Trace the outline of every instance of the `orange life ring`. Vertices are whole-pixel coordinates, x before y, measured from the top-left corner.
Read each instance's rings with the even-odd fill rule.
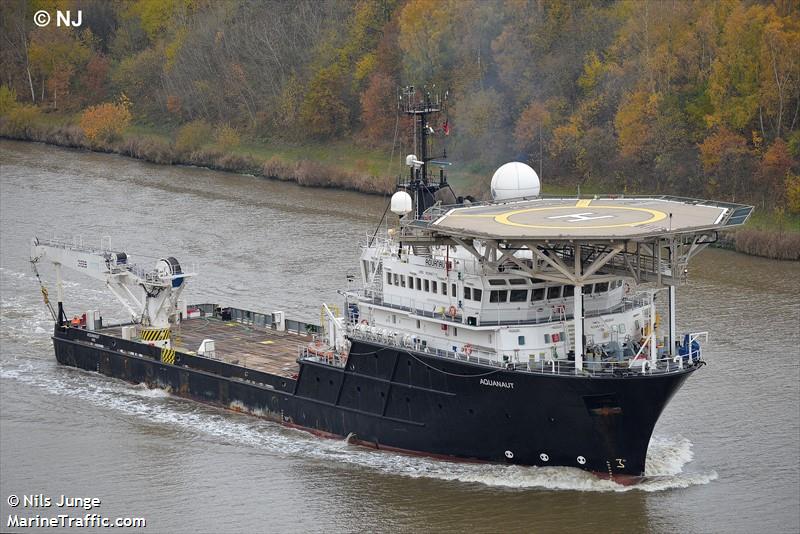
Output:
[[[464,353],[468,356],[472,354],[473,348],[471,344],[465,344],[462,349]]]
[[[451,318],[455,318],[457,314],[457,310],[455,306],[453,305],[451,305],[448,310],[448,314]]]

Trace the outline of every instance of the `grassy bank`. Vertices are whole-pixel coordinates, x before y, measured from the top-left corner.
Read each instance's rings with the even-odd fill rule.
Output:
[[[401,155],[397,146],[391,159],[391,146],[375,149],[363,147],[347,141],[295,144],[242,140],[234,145],[222,148],[211,139],[191,150],[181,150],[176,147],[176,132],[170,128],[141,125],[132,125],[114,141],[88,140],[77,123],[77,117],[62,114],[42,113],[21,122],[0,118],[0,136],[13,139],[36,141],[62,146],[102,152],[116,153],[158,164],[178,164],[199,166],[231,172],[251,174],[261,177],[294,182],[304,186],[339,188],[370,194],[386,194],[394,191],[396,177],[401,171]],[[479,188],[480,177],[474,174],[457,170],[450,173],[450,181],[461,190],[473,192]]]
[[[297,183],[303,186],[345,189],[370,194],[387,194],[394,191],[396,174],[404,171],[399,150],[395,150],[394,159],[390,160],[391,147],[380,149],[369,149],[344,141],[314,144],[258,143],[245,140],[223,149],[210,140],[190,151],[176,149],[175,132],[169,129],[138,125],[131,126],[114,141],[88,141],[74,116],[49,113],[35,115],[24,121],[13,122],[0,117],[0,137],[41,142],[68,147],[120,154],[158,164],[175,164],[192,165]],[[748,254],[786,260],[800,260],[800,215],[758,211],[753,214],[745,227],[721,236],[721,245]],[[456,166],[450,173],[451,181],[458,191],[481,198],[486,195],[488,173],[479,173],[460,170]],[[575,195],[578,189],[546,182],[543,191],[548,194]],[[587,194],[607,192],[602,185],[585,184],[580,193]]]

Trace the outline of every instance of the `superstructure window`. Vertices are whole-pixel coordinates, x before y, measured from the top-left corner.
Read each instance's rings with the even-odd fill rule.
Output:
[[[502,285],[506,285],[506,281],[503,279],[489,279],[488,281],[490,286],[491,285],[495,286]]]
[[[456,284],[451,284],[451,294],[453,297],[457,297],[457,291]]]
[[[473,300],[480,302],[482,299],[482,290],[480,289],[475,288],[474,290],[473,288]]]
[[[416,288],[417,290],[421,290],[421,280],[422,279],[418,278],[416,280]]]
[[[437,283],[436,281],[432,281],[431,284],[431,292],[434,293],[438,293]]]
[[[401,287],[406,287],[406,279],[405,275],[400,275],[400,283]]]
[[[413,276],[409,276],[408,279],[408,284],[410,289],[414,289],[414,278]]]
[[[393,273],[393,285],[398,286],[399,286],[399,275],[395,273],[394,275]]]
[[[422,282],[424,282],[424,291],[429,292],[430,292],[430,284],[428,279],[426,279]]]
[[[491,290],[490,293],[490,302],[492,303],[507,302],[508,298],[508,290]]]
[[[573,297],[575,288],[574,286],[571,286],[567,285],[569,286],[564,286],[563,295],[563,297]]]
[[[547,297],[549,300],[552,299],[556,299],[560,297],[561,295],[561,286],[553,286],[548,288],[547,289]]]
[[[543,288],[534,288],[531,293],[531,301],[540,301],[544,299],[545,289]]]
[[[526,285],[526,280],[524,279],[518,278],[508,279],[508,283],[512,285]]]
[[[598,293],[607,292],[608,290],[608,282],[600,282],[602,283],[597,283],[595,287],[595,291]]]
[[[447,287],[448,283],[444,282],[443,281],[441,291],[442,289],[442,295],[446,295],[445,296],[448,294]]]
[[[386,280],[387,284],[392,285],[392,273],[387,271],[386,274]]]
[[[472,299],[471,292],[471,288],[466,286],[465,286],[463,290],[464,292],[464,298],[465,300],[470,299]]]
[[[528,293],[527,290],[521,290],[518,289],[510,291],[510,302],[526,302]]]

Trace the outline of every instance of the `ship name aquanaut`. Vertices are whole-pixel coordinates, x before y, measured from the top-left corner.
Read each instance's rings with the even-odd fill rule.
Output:
[[[491,180],[491,202],[456,196],[447,180],[447,151],[432,154],[450,128],[441,117],[449,97],[431,88],[406,88],[398,95],[399,111],[412,118],[416,153],[406,156],[407,172],[400,177],[383,222],[362,246],[357,284],[342,291],[342,305],[322,304],[319,325],[293,321],[280,312],[260,312],[213,304],[188,305],[180,296],[191,276],[173,256],[148,267],[133,262],[133,255],[104,246],[92,248],[73,241],[34,239],[31,254],[34,269],[45,260],[55,264],[58,306],[53,308],[55,356],[60,363],[169,391],[176,395],[253,414],[327,437],[347,438],[353,444],[444,458],[540,466],[571,466],[625,483],[643,477],[649,441],[659,415],[687,378],[704,364],[701,344],[708,337],[705,331],[676,331],[676,288],[687,281],[689,260],[717,239],[718,232],[745,223],[751,206],[666,196],[606,196],[548,197],[541,194],[537,173],[521,161],[501,165]],[[101,280],[122,303],[129,318],[124,324],[106,325],[95,310],[69,318],[64,308],[61,277],[65,267]],[[258,251],[262,257],[279,251]]]

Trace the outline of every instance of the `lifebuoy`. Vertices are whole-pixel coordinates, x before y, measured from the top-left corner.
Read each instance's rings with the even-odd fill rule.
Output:
[[[455,318],[457,314],[457,310],[455,306],[453,305],[451,305],[448,310],[448,314],[451,318]]]
[[[462,349],[465,354],[469,356],[470,355],[472,354],[473,348],[471,344],[465,344]]]

